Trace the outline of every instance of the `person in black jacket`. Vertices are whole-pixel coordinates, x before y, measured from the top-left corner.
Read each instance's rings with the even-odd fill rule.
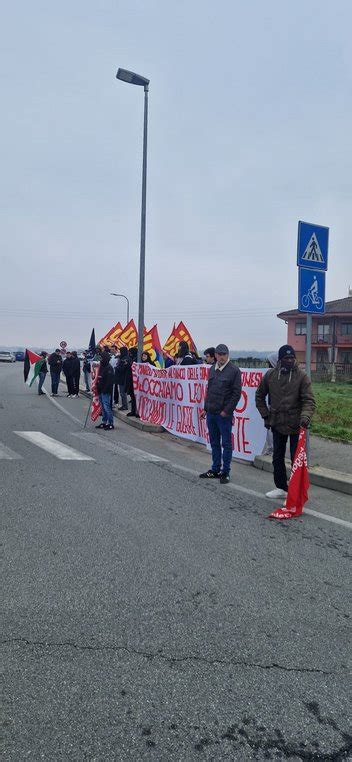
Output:
[[[192,365],[197,364],[190,351],[188,343],[185,341],[180,341],[178,349],[178,356],[180,359],[179,365]]]
[[[71,351],[67,351],[65,360],[63,362],[62,369],[66,379],[67,389],[67,397],[71,398],[74,394],[73,374],[72,361],[72,355]]]
[[[73,392],[73,397],[79,397],[79,391],[80,371],[81,373],[80,365],[80,361],[76,351],[72,351],[72,370]]]
[[[98,373],[97,388],[102,409],[102,422],[95,428],[101,428],[106,430],[110,430],[114,429],[114,421],[111,404],[111,397],[114,381],[114,371],[110,363],[110,353],[104,351],[102,355]]]
[[[239,368],[230,361],[228,346],[219,343],[215,351],[217,362],[210,367],[207,389],[202,417],[206,416],[212,454],[212,467],[207,472],[200,474],[200,478],[219,478],[221,484],[227,484],[230,480],[230,472],[232,457],[232,416],[241,396],[241,373]]]
[[[44,358],[44,361],[41,366],[39,374],[38,387],[38,395],[43,395],[45,396],[44,392],[42,391],[42,387],[46,377],[47,373],[48,373],[47,362],[46,363],[47,352],[43,351],[39,355]]]
[[[141,361],[142,363],[146,363],[156,367],[155,362],[154,363],[151,359],[150,353],[146,351],[144,351],[141,356]]]
[[[128,351],[127,347],[121,347],[119,360],[115,368],[115,384],[118,385],[119,393],[121,401],[121,406],[117,409],[122,410],[128,410],[127,396],[125,386],[128,367]]]
[[[126,415],[129,417],[134,417],[138,418],[140,417],[137,411],[135,393],[134,395],[133,377],[133,373],[132,369],[133,363],[137,361],[137,349],[138,348],[134,347],[129,350],[128,355],[128,362],[126,375],[125,386],[126,393],[130,396],[131,402],[131,411]]]
[[[62,368],[62,357],[59,349],[58,348],[49,356],[48,363],[50,368],[51,378],[51,387],[52,389],[51,396],[58,396],[58,388],[60,379],[60,375]]]
[[[89,392],[90,390],[90,382],[91,368],[91,364],[88,358],[87,352],[83,352],[83,366],[82,368],[84,376],[86,388],[86,391]]]

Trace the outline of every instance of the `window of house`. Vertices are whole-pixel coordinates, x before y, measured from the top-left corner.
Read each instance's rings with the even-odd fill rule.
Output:
[[[341,323],[341,335],[352,335],[352,322]]]
[[[328,324],[318,324],[318,336],[323,337],[328,337],[330,333],[330,325]]]
[[[348,351],[346,352],[342,352],[341,354],[341,358],[340,362],[343,364],[350,365],[352,365],[352,351]]]
[[[295,325],[295,335],[306,335],[306,322],[296,322]]]

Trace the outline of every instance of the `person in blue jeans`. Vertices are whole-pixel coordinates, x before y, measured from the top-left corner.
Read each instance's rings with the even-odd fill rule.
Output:
[[[230,480],[230,473],[232,457],[232,416],[241,396],[241,373],[239,368],[230,360],[228,347],[224,344],[219,344],[215,350],[216,362],[211,366],[208,379],[208,384],[202,418],[206,417],[212,454],[212,467],[204,473],[200,474],[200,478],[219,479],[221,484],[228,484]]]
[[[42,389],[43,385],[47,374],[48,373],[47,362],[46,363],[47,352],[43,351],[40,354],[41,357],[45,359],[41,366],[39,374],[38,385],[38,395],[41,396],[46,394],[42,391]]]
[[[60,375],[62,368],[63,363],[61,354],[60,349],[57,348],[48,358],[48,363],[50,368],[51,380],[51,396],[58,396],[58,390],[60,379]]]
[[[111,398],[114,381],[114,371],[110,363],[110,352],[104,351],[102,355],[98,374],[97,389],[102,409],[102,421],[96,428],[107,430],[114,430],[114,421],[111,404]]]

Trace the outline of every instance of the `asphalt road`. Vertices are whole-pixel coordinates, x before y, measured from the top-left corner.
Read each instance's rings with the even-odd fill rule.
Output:
[[[271,485],[271,476],[246,466],[234,466],[231,487],[200,482],[196,473],[208,465],[208,454],[164,435],[148,435],[119,423],[114,432],[97,432],[91,424],[83,431],[88,400],[59,398],[62,409],[23,384],[21,364],[0,366],[0,464],[5,592],[2,640],[4,675],[4,760],[28,760],[333,760],[352,759],[349,692],[350,625],[351,621],[349,593],[351,532],[347,524],[331,523],[329,517],[352,521],[348,497],[315,488],[310,505],[324,517],[308,516],[282,524],[265,520],[272,506],[261,494]]]

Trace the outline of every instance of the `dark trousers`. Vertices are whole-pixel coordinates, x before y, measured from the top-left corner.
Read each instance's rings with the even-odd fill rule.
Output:
[[[136,400],[135,396],[134,391],[132,391],[130,392],[131,406],[131,413],[134,415],[136,415]]]
[[[51,382],[52,394],[57,394],[58,392],[59,383],[60,379],[60,372],[51,371]]]
[[[230,473],[232,457],[232,415],[224,417],[218,414],[207,413],[207,423],[209,434],[210,443],[212,451],[212,470],[216,472],[222,471],[225,475]]]
[[[276,487],[287,492],[288,488],[287,481],[287,477],[285,461],[286,445],[287,445],[288,435],[283,434],[272,428],[273,438],[273,458],[274,482]],[[294,456],[298,443],[299,433],[290,435],[290,448],[291,462],[293,462]]]
[[[114,404],[118,404],[119,400],[119,388],[118,384],[114,384],[114,395],[113,393]]]
[[[78,395],[79,393],[79,388],[80,374],[75,374],[72,379],[73,389],[73,394]]]
[[[74,391],[74,387],[73,376],[71,375],[67,375],[66,378],[67,387],[67,391],[69,395],[73,395],[75,393]]]

